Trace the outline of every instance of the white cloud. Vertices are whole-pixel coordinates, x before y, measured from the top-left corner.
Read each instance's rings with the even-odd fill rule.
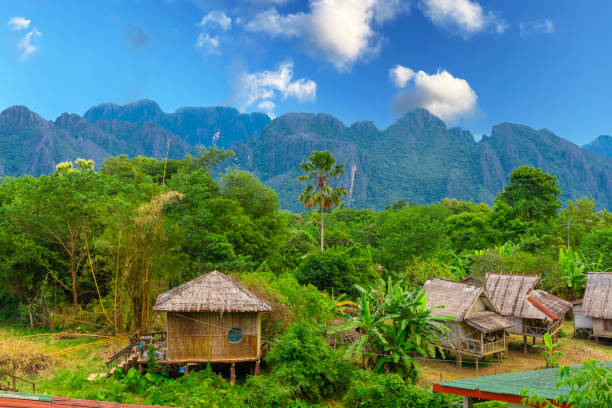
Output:
[[[42,33],[35,28],[34,28],[24,36],[24,37],[20,39],[17,45],[22,54],[23,59],[27,58],[33,54],[38,51],[38,48],[35,44],[37,38],[41,37]]]
[[[545,19],[540,21],[534,21],[526,23],[522,23],[519,25],[520,35],[524,38],[530,35],[539,33],[544,34],[552,34],[557,30],[553,21],[549,19]]]
[[[282,15],[274,8],[258,13],[244,28],[249,31],[265,33],[273,37],[299,38],[303,41],[306,52],[313,57],[322,57],[329,62],[339,71],[347,71],[355,61],[367,58],[378,53],[382,37],[380,33],[375,30],[375,25],[379,25],[394,18],[399,14],[408,10],[406,3],[400,0],[310,0],[310,11]]]
[[[273,110],[277,106],[272,100],[280,96],[282,100],[289,98],[295,98],[299,101],[314,101],[316,98],[316,90],[317,86],[315,82],[305,78],[293,80],[293,62],[286,62],[279,65],[277,71],[265,71],[254,73],[246,73],[241,76],[239,80],[239,93],[240,98],[243,102],[241,108],[244,112],[250,106],[255,105],[259,108],[274,116]]]
[[[408,82],[414,77],[415,73],[412,69],[400,65],[396,65],[395,67],[390,69],[390,76],[392,80],[397,87],[401,88],[405,87]]]
[[[453,121],[459,118],[472,115],[477,110],[477,95],[466,80],[455,77],[445,70],[439,71],[431,75],[421,71],[415,72],[408,68],[398,65],[390,70],[390,76],[398,87],[403,88],[412,83],[411,88],[401,91],[394,96],[392,105],[393,109],[402,113],[419,108],[423,108],[446,121]]]
[[[211,36],[208,34],[200,33],[196,41],[196,47],[208,54],[219,54],[219,40],[217,36]]]
[[[226,15],[223,11],[218,10],[214,10],[205,15],[202,19],[198,25],[202,27],[213,26],[217,26],[226,31],[231,28],[232,19]]]
[[[429,18],[433,23],[450,31],[457,33],[465,38],[469,38],[473,35],[491,27],[498,33],[504,33],[509,25],[490,11],[486,13],[478,2],[470,0],[420,0],[420,6],[425,16]]]
[[[8,21],[8,25],[11,29],[16,30],[26,29],[30,26],[31,20],[23,17],[13,17]]]

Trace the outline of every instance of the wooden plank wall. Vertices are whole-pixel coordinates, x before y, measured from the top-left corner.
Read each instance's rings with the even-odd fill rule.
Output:
[[[167,349],[166,360],[180,362],[195,361],[202,361],[221,362],[255,360],[259,355],[258,333],[259,329],[257,312],[244,313],[230,312],[226,313],[210,312],[169,312],[167,317],[168,329]],[[237,343],[231,343],[228,339],[228,331],[232,328],[239,328],[243,334],[242,340]]]

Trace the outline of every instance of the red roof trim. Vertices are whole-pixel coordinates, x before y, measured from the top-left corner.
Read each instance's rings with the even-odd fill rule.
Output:
[[[442,385],[438,383],[433,383],[433,392],[451,394],[475,398],[481,399],[498,401],[522,405],[523,398],[525,397],[516,395],[496,393],[481,391],[478,389],[473,390]],[[569,407],[566,403],[562,403],[561,408],[565,408]],[[551,400],[550,405],[557,406]]]
[[[538,301],[530,295],[527,298],[528,301],[540,311],[553,320],[557,320],[560,318],[559,317],[547,308],[540,302]]]

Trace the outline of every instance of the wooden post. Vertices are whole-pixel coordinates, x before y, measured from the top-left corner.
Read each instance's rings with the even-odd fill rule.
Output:
[[[142,363],[138,363],[138,370],[142,376],[143,373],[143,365]]]
[[[189,365],[185,365],[184,368],[184,375],[188,375],[189,373]]]
[[[457,355],[457,366],[458,368],[462,368],[462,356],[461,352],[458,352]]]
[[[523,337],[524,349],[524,354],[527,354],[527,342],[526,337],[528,336],[524,335]]]
[[[479,360],[480,359],[476,358],[476,364],[475,362],[476,368],[476,376],[480,375],[479,374]]]
[[[440,382],[444,381],[443,380],[443,375],[441,371],[440,373]]]
[[[259,376],[260,374],[260,360],[257,360],[255,364],[255,376]]]
[[[235,363],[233,363],[231,364],[230,373],[230,383],[233,385],[235,382],[236,378],[235,367]]]
[[[536,339],[535,335],[532,339],[532,345],[535,345],[536,343]]]
[[[462,407],[465,408],[473,408],[473,398],[471,397],[464,396],[463,398],[463,402]]]
[[[494,375],[497,375],[497,367],[495,364],[494,369]]]

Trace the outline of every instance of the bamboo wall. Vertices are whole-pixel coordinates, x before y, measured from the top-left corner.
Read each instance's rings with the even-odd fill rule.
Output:
[[[593,335],[596,337],[601,337],[612,338],[612,320],[601,319],[593,317],[592,320]]]
[[[243,313],[233,312],[220,313],[216,312],[167,312],[167,345],[166,360],[170,362],[223,362],[257,360],[261,342],[260,338],[261,321],[256,312]],[[244,335],[239,343],[231,343],[228,339],[228,331],[233,328],[239,328]]]

